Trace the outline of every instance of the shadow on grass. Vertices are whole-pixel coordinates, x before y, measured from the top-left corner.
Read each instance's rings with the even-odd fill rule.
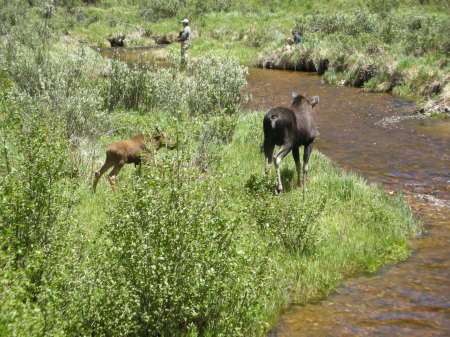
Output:
[[[293,169],[286,167],[281,169],[281,176],[283,187],[285,192],[289,192],[295,188],[296,188],[296,180],[295,175],[296,177],[296,171]]]

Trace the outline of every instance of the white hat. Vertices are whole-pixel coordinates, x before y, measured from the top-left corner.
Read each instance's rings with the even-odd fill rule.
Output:
[[[182,20],[181,23],[185,24],[189,24],[189,20],[186,18]]]

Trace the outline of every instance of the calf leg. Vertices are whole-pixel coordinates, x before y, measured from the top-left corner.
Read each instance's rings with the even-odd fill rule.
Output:
[[[299,151],[299,147],[293,147],[292,149],[292,153],[296,167],[297,177],[297,185],[300,186],[301,184],[300,177],[300,173],[301,169]]]
[[[108,177],[108,179],[112,187],[113,191],[114,191],[116,182],[117,184],[116,176],[117,178],[117,176],[124,164],[125,163],[121,161],[115,165],[113,169],[110,173]]]
[[[308,163],[310,155],[312,151],[312,143],[308,145],[307,144],[304,148],[303,161],[303,172],[302,181],[305,186],[306,183],[307,176],[309,169]]]
[[[283,144],[277,154],[274,156],[275,160],[275,166],[277,173],[277,179],[278,183],[277,188],[277,193],[282,193],[283,189],[281,178],[281,171],[280,173],[281,163],[282,159],[288,154],[292,147],[292,145],[288,143],[289,144]]]
[[[113,166],[113,163],[107,160],[106,160],[102,167],[97,171],[95,172],[95,176],[93,184],[93,189],[94,193],[95,193],[98,182],[101,177],[107,170]]]

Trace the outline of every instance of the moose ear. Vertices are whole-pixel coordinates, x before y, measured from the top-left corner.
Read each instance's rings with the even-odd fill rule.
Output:
[[[309,101],[309,102],[311,105],[313,107],[319,103],[319,96],[314,96],[310,98]]]
[[[294,98],[294,99],[298,97],[299,96],[298,93],[294,92],[292,92],[292,98]]]

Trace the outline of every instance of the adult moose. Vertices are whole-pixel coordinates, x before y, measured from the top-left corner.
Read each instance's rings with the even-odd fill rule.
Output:
[[[266,176],[273,157],[277,174],[277,193],[281,193],[283,189],[281,178],[280,169],[282,159],[292,150],[292,152],[296,167],[298,184],[300,187],[300,164],[299,147],[304,146],[302,183],[305,184],[308,170],[308,162],[312,149],[312,145],[317,134],[317,129],[313,117],[313,107],[319,103],[319,96],[309,97],[292,92],[293,101],[290,108],[284,107],[276,107],[269,110],[264,117],[263,123],[264,133],[264,148],[266,167]],[[273,153],[275,145],[281,146],[280,150],[273,156]]]
[[[113,168],[108,176],[108,179],[113,188],[116,183],[116,177],[124,165],[130,163],[134,163],[136,166],[141,165],[141,156],[142,152],[146,152],[153,157],[153,161],[156,165],[156,162],[153,156],[161,147],[165,146],[172,149],[176,146],[168,135],[157,128],[156,131],[149,135],[139,135],[125,141],[116,142],[108,146],[106,153],[106,159],[104,165],[95,174],[93,185],[93,190],[95,193],[97,184],[102,175],[113,166]]]

